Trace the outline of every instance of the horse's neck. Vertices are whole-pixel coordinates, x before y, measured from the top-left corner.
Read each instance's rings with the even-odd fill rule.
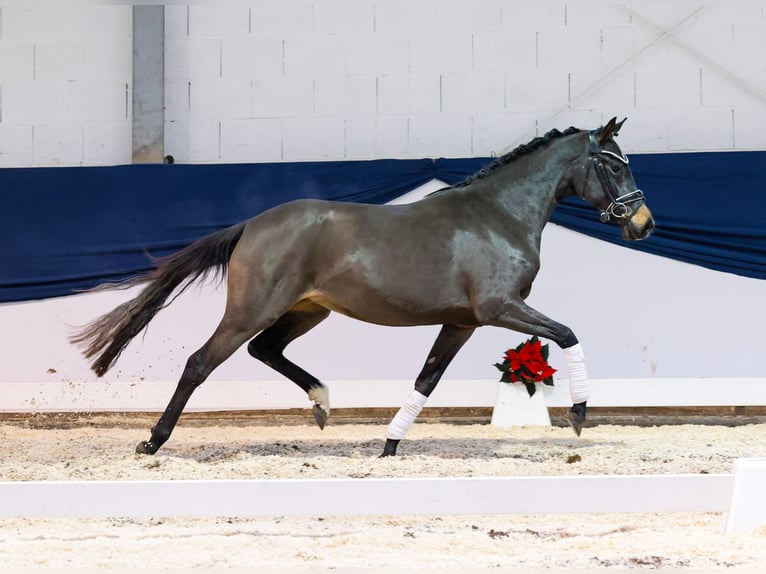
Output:
[[[557,192],[560,186],[569,162],[564,157],[553,156],[540,158],[530,157],[517,159],[518,165],[510,164],[506,166],[505,173],[497,173],[498,178],[492,188],[498,208],[510,219],[540,232],[550,218],[558,202]]]

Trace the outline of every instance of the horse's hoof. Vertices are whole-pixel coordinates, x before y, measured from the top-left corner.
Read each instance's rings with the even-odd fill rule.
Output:
[[[323,430],[326,424],[329,417],[329,412],[322,407],[318,404],[314,404],[312,408],[312,412],[315,419],[320,429]]]
[[[400,441],[392,439],[387,439],[383,452],[378,458],[382,458],[391,456],[395,456],[396,454],[397,447]]]
[[[136,453],[146,455],[152,455],[156,453],[158,449],[151,441],[141,441],[136,448]]]
[[[328,388],[322,385],[323,386],[312,387],[308,392],[308,398],[314,401],[312,411],[315,419],[320,429],[324,429],[330,412],[329,392]]]
[[[570,409],[567,419],[569,424],[579,438],[586,419],[586,402],[582,402],[573,405]]]

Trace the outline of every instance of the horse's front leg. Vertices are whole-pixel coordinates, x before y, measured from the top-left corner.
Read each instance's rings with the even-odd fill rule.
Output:
[[[415,383],[414,389],[389,425],[386,435],[387,440],[381,457],[394,456],[399,443],[415,420],[449,364],[463,345],[470,337],[475,329],[444,324]]]
[[[586,420],[586,406],[590,394],[584,355],[582,348],[576,336],[570,328],[551,319],[532,308],[522,301],[518,301],[503,308],[501,312],[486,321],[486,324],[511,329],[525,334],[534,335],[554,341],[563,351],[569,378],[570,395],[573,404],[568,414],[568,421],[575,433],[579,436]]]

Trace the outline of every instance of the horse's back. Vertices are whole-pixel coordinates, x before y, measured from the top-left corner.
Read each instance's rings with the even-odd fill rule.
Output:
[[[427,225],[428,221],[446,223],[448,219],[434,213],[429,216],[428,206],[419,202],[401,205],[378,205],[314,199],[298,199],[274,207],[254,217],[246,223],[245,238],[257,242],[278,237],[285,241],[293,242],[302,239],[309,242],[317,242],[326,248],[336,244],[343,245],[352,240],[356,245],[365,242],[378,245],[383,238],[390,240],[413,231],[422,230],[422,225]],[[300,245],[307,248],[311,245]]]
[[[240,262],[256,269],[261,268],[269,270],[274,274],[295,273],[295,268],[303,269],[302,274],[317,272],[317,266],[332,266],[333,262],[353,249],[367,220],[375,218],[367,214],[371,209],[383,207],[314,199],[298,199],[276,206],[248,220],[240,241],[232,256],[231,265],[235,266]]]
[[[303,199],[282,204],[249,220],[229,265],[229,290],[261,293],[257,297],[263,305],[265,293],[290,301],[290,306],[306,298],[328,308],[366,321],[387,324],[409,324],[438,323],[444,296],[451,292],[451,307],[465,305],[464,289],[457,287],[457,292],[444,282],[454,284],[455,264],[451,256],[449,238],[437,238],[436,227],[448,229],[449,223],[444,217],[428,218],[428,205],[414,204],[387,206]]]

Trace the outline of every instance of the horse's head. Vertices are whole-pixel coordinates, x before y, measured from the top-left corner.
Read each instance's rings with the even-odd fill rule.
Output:
[[[628,160],[614,140],[625,119],[618,123],[613,117],[606,125],[589,132],[588,153],[587,165],[580,171],[581,175],[575,185],[575,193],[601,211],[601,221],[613,223],[621,228],[623,238],[629,240],[640,240],[648,237],[654,228],[654,222],[651,212],[645,204],[643,192],[637,187],[630,169]]]

